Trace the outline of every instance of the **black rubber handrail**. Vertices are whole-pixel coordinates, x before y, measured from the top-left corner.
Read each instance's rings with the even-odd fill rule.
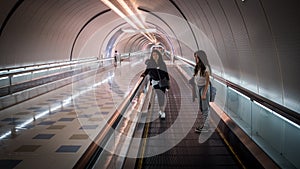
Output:
[[[25,70],[17,72],[10,72],[3,74],[0,75],[0,79],[2,77],[12,77],[14,75],[22,74],[31,72],[44,70],[56,68],[61,67],[69,66],[78,64],[82,64],[92,62],[98,62],[103,60],[87,60],[88,61],[83,61],[75,63],[70,63],[62,65],[57,65],[53,66],[45,67],[34,69]],[[19,67],[21,68],[25,68],[25,66],[23,67]],[[48,65],[50,64],[46,64],[44,65]],[[37,65],[35,66],[39,66],[41,65]],[[27,67],[31,67],[33,66],[29,66]],[[104,60],[106,59],[102,59]],[[51,64],[53,64],[52,62]]]
[[[255,101],[260,104],[268,108],[278,114],[295,123],[298,125],[300,125],[300,114],[288,108],[270,100],[251,91],[242,87],[223,78],[215,74],[212,74],[211,76],[221,82],[225,85],[232,88],[250,98],[251,101]],[[189,65],[194,67],[196,65],[190,61],[182,59],[179,57],[176,58],[184,62]]]
[[[37,66],[43,66],[47,65],[56,64],[68,62],[76,62],[74,61],[80,62],[86,60],[94,60],[94,61],[98,59],[95,57],[93,58],[89,58],[81,59],[70,61],[61,61],[46,63],[39,64],[35,64],[23,66],[9,67],[5,68],[1,68],[0,71],[6,71],[4,70],[10,71],[8,70],[18,69],[30,67]]]
[[[99,156],[103,151],[103,147],[109,139],[111,135],[111,133],[109,133],[111,128],[115,129],[123,117],[123,115],[125,111],[129,105],[136,95],[137,92],[139,91],[140,87],[144,85],[146,80],[145,81],[143,77],[140,77],[140,78],[134,87],[122,103],[115,111],[112,117],[108,120],[106,125],[104,127],[95,138],[93,142],[92,142],[84,153],[74,166],[73,169],[92,168],[94,164],[97,160]]]

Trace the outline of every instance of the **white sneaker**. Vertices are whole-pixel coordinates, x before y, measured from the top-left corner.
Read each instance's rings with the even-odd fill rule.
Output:
[[[165,115],[166,117],[165,112],[161,112],[160,117],[161,119],[165,119]]]
[[[159,117],[161,117],[162,113],[162,111],[159,111]]]

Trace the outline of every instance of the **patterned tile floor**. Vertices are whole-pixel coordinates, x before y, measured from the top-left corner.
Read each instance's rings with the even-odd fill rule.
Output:
[[[50,169],[55,168],[72,168],[84,152],[88,146],[106,123],[106,122],[123,100],[138,79],[139,75],[145,68],[143,57],[140,60],[136,60],[134,64],[126,62],[116,68],[79,81],[59,89],[6,109],[0,111],[0,168],[8,169],[13,168],[19,169],[38,168]]]

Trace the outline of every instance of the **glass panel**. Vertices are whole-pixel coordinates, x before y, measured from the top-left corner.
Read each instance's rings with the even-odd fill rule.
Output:
[[[230,88],[228,88],[227,105],[228,110],[228,114],[232,119],[236,123],[249,135],[251,134],[251,104],[250,99],[246,97],[238,92]]]
[[[281,143],[283,136],[283,121],[272,113],[272,111],[265,108],[256,103],[253,103],[252,106],[253,112],[252,110],[253,115],[252,126],[252,138],[263,148],[267,150],[275,149],[276,153],[282,152],[281,151]]]
[[[7,77],[4,77],[0,78],[0,87],[9,86],[9,78]]]
[[[243,131],[251,137],[253,141],[267,153],[280,167],[285,168],[300,168],[300,161],[298,157],[298,153],[300,152],[300,126],[284,118],[277,113],[255,102],[251,101],[248,97],[233,89],[225,85],[221,82],[215,79],[211,79],[213,86],[217,88],[217,93],[216,97],[215,102]],[[193,67],[185,65],[179,65],[188,75],[192,76],[193,72]]]
[[[284,118],[277,113],[257,103],[252,101],[246,96],[242,94],[235,90],[228,87],[219,81],[215,79],[211,79],[213,86],[217,88],[217,93],[216,97],[215,102],[235,123],[251,137],[253,141],[267,153],[280,167],[285,168],[300,168],[300,161],[298,157],[298,153],[300,152],[300,126]],[[181,69],[191,76],[192,76],[193,70],[192,66],[180,65]]]
[[[223,84],[216,80],[212,80],[211,78],[211,82],[212,84],[217,90],[215,101],[215,102],[223,111],[227,112],[227,108],[225,106],[227,94],[227,86],[223,85]]]
[[[44,76],[48,74],[48,70],[46,69],[44,70],[34,71],[33,73],[33,77],[32,78],[34,79]]]
[[[0,70],[0,75],[3,74],[7,74],[8,72],[8,70],[2,70],[1,72]]]
[[[284,139],[282,145],[282,152],[283,156],[290,160],[291,163],[298,168],[300,168],[300,162],[298,154],[300,151],[300,145],[299,147],[300,139],[300,127],[287,122],[285,122],[284,135]]]
[[[13,74],[12,80],[12,84],[16,84],[27,81],[30,81],[32,77],[32,73],[30,72],[26,73],[20,74],[14,75]]]

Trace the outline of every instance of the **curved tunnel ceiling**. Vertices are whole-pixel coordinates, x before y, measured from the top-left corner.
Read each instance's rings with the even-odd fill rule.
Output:
[[[245,87],[250,90],[292,109],[300,113],[300,90],[298,86],[299,81],[297,77],[300,52],[299,47],[300,41],[299,2],[294,0],[278,1],[249,0],[244,2],[240,0],[167,0],[163,1],[159,0],[148,1],[142,0],[136,0],[132,5],[138,13],[140,18],[144,18],[144,22],[151,27],[156,27],[158,31],[158,40],[174,51],[174,55],[179,55],[193,61],[193,52],[199,49],[203,49],[207,53],[209,61],[215,74],[219,75],[232,82]],[[1,30],[0,34],[0,62],[1,68],[8,67],[90,57],[105,57],[105,49],[109,41],[117,31],[130,25],[100,0],[88,0],[84,1],[72,0],[60,0],[56,1],[46,0],[34,1],[18,0],[13,1],[0,1],[1,11],[0,16]],[[148,39],[141,35],[128,35],[122,34],[115,39],[114,47],[124,52],[142,49],[148,45]]]

